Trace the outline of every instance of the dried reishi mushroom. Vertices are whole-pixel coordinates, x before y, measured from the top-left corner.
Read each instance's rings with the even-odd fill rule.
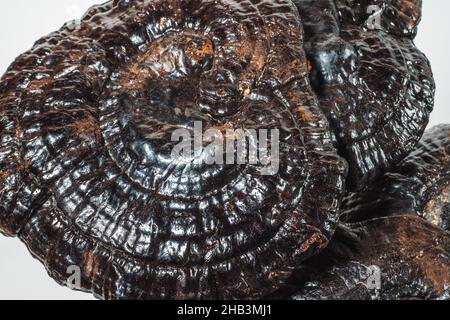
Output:
[[[421,216],[434,224],[450,231],[450,125],[439,125],[427,131],[417,147],[412,153],[395,167],[391,172],[387,173],[374,183],[368,186],[361,192],[348,194],[342,209],[343,219],[351,222],[355,222],[383,216],[400,215],[409,213]]]
[[[299,263],[326,246],[336,226],[346,167],[333,147],[327,122],[308,83],[307,61],[302,46],[302,29],[297,11],[291,1],[207,0],[171,0],[135,1],[115,0],[91,8],[81,21],[67,24],[60,30],[38,41],[30,51],[17,58],[0,82],[0,230],[7,235],[20,237],[59,283],[66,284],[69,266],[78,266],[81,271],[81,290],[90,291],[100,298],[179,298],[258,298],[278,288]],[[203,153],[189,160],[170,157],[174,144],[170,136],[176,128],[192,130],[200,120],[204,128],[280,129],[279,169],[277,174],[261,175],[262,164],[228,165],[205,165]]]
[[[359,189],[403,159],[414,147],[421,137],[427,125],[434,101],[435,85],[430,65],[426,57],[415,47],[413,40],[421,13],[421,1],[409,0],[390,1],[386,0],[320,0],[295,0],[303,22],[305,31],[305,49],[311,64],[311,81],[320,101],[320,107],[328,117],[335,136],[335,142],[342,156],[348,160],[350,173],[347,186],[352,189]]]
[[[290,280],[289,285],[275,295],[274,298],[286,298],[302,300],[337,300],[381,300],[422,299],[426,300],[450,298],[450,233],[430,224],[419,217],[409,216],[401,216],[373,220],[360,224],[352,225],[346,229],[341,229],[325,251],[307,262]]]

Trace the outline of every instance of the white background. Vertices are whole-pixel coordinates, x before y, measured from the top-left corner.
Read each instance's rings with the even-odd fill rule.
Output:
[[[29,49],[38,38],[58,29],[66,21],[80,17],[91,5],[104,2],[100,0],[42,0],[36,1],[28,0],[0,1],[0,73],[1,75],[16,56]],[[54,283],[47,275],[42,265],[31,257],[24,245],[16,239],[11,239],[0,236],[0,299],[92,299],[89,294],[73,292]],[[450,89],[448,85],[450,81],[450,20],[448,16],[450,9],[450,0],[424,0],[424,16],[416,42],[417,46],[426,53],[433,66],[437,87],[435,110],[430,125],[434,125],[439,123],[450,122]]]

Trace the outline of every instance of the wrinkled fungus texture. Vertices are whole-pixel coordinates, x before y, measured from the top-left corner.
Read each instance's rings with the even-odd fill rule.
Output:
[[[302,29],[297,11],[291,1],[259,0],[171,0],[135,1],[115,0],[91,8],[80,21],[70,22],[58,31],[38,41],[32,49],[15,60],[0,82],[0,230],[7,235],[20,237],[60,284],[66,284],[68,266],[75,265],[81,267],[81,289],[107,299],[150,299],[257,298],[277,289],[299,263],[326,246],[335,228],[346,168],[334,148],[326,119],[321,112],[309,84],[306,58],[302,46]],[[205,165],[201,154],[187,162],[171,157],[171,133],[178,128],[193,129],[195,121],[202,121],[204,130],[211,128],[280,129],[280,168],[277,175],[261,175],[262,164],[232,165]]]
[[[347,194],[342,210],[342,218],[346,221],[355,222],[378,217],[394,215],[411,214],[418,215],[438,226],[450,231],[450,125],[439,125],[427,131],[414,151],[394,168],[391,172],[387,173],[374,183],[368,186],[361,192]]]
[[[450,233],[435,226],[418,217],[410,216],[399,216],[386,218],[376,219],[359,224],[350,225],[338,232],[326,250],[310,260],[296,272],[289,281],[289,285],[278,292],[273,298],[304,300],[406,300],[412,299],[437,300],[450,299]]]
[[[435,85],[430,65],[426,57],[415,46],[413,42],[421,16],[421,0],[293,0],[298,7],[305,31],[305,48],[310,63],[311,81],[320,101],[320,107],[327,116],[335,136],[335,143],[341,154],[349,163],[350,174],[348,180],[348,187],[352,189],[360,189],[407,156],[420,139],[428,123],[434,102]]]

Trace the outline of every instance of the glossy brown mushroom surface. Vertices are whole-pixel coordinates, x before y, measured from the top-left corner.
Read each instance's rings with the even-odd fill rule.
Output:
[[[443,229],[450,230],[450,125],[443,124],[432,128],[427,131],[414,151],[391,171],[372,184],[368,185],[362,192],[349,193],[346,197],[342,209],[342,216],[343,220],[351,222],[363,221],[367,219],[385,216],[412,214],[420,216]]]
[[[450,298],[450,234],[418,217],[412,216],[399,216],[376,219],[357,224],[347,226],[337,233],[330,245],[325,251],[309,261],[291,278],[288,285],[271,298],[306,300],[426,300],[446,300]]]
[[[38,41],[32,49],[15,60],[0,82],[0,230],[6,235],[19,237],[46,267],[50,275],[61,284],[67,285],[69,267],[77,266],[81,273],[81,289],[106,299],[256,299],[279,288],[297,265],[326,246],[336,226],[346,167],[332,145],[327,120],[321,112],[308,81],[307,62],[302,44],[302,29],[297,10],[290,1],[208,0],[172,0],[138,1],[115,0],[91,8],[81,20],[66,24],[62,29]],[[247,129],[279,130],[279,170],[269,175],[261,174],[266,165],[260,162],[235,165],[206,163],[209,154],[202,152],[188,159],[173,157],[172,152],[176,144],[170,137],[177,128],[192,132],[200,122],[204,130]]]
[[[428,123],[434,102],[435,85],[430,64],[424,54],[417,49],[413,41],[421,15],[421,0],[295,0],[305,29],[305,49],[310,62],[311,82],[320,102],[320,107],[329,119],[335,138],[335,143],[343,157],[348,161],[350,174],[347,185],[351,189],[361,189],[395,165],[411,152],[421,137]]]

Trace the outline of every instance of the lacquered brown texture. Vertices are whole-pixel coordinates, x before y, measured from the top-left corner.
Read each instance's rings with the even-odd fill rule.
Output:
[[[410,155],[401,162],[390,172],[374,183],[368,186],[361,192],[347,195],[343,208],[343,219],[347,221],[360,221],[371,218],[393,215],[412,214],[418,215],[445,229],[450,230],[450,125],[439,125],[427,131],[417,147]]]
[[[305,264],[290,281],[291,287],[285,289],[282,299],[288,296],[292,299],[304,300],[319,299],[324,300],[335,299],[344,300],[348,299],[357,300],[446,299],[450,299],[450,233],[438,228],[418,217],[410,216],[400,216],[373,220],[360,224],[352,225],[342,230],[325,251]],[[290,291],[290,296],[285,294]]]
[[[20,56],[7,71],[0,84],[0,199],[0,230],[8,236],[19,236],[59,283],[66,284],[68,266],[78,265],[82,273],[82,289],[106,299],[151,299],[258,298],[278,288],[298,264],[325,247],[335,228],[346,168],[333,147],[327,123],[309,86],[306,58],[302,46],[302,29],[296,9],[290,1],[207,0],[109,1],[92,8],[81,21],[67,24],[60,30],[38,41],[32,50]],[[172,147],[171,134],[177,128],[193,129],[194,121],[202,121],[204,130],[211,128],[280,129],[280,169],[277,175],[261,176],[262,165],[205,165],[200,156],[188,163],[170,157]]]
[[[348,160],[350,172],[348,186],[353,189],[362,187],[403,159],[414,147],[421,137],[427,125],[434,101],[435,86],[430,65],[427,59],[415,46],[413,41],[421,15],[421,1],[407,0],[295,0],[303,22],[305,31],[305,48],[311,63],[311,76],[312,84],[320,100],[320,107],[328,117],[335,134],[336,143],[342,156]]]

